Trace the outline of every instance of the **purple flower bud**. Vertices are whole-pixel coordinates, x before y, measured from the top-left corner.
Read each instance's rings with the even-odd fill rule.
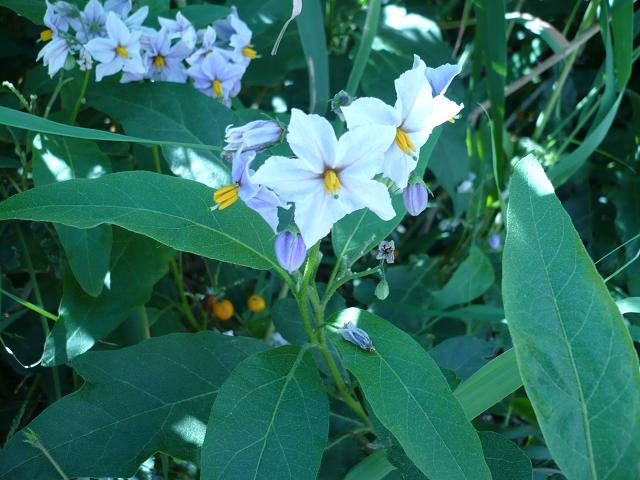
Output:
[[[375,351],[373,344],[367,332],[357,327],[350,322],[348,322],[338,331],[344,339],[356,345],[362,349],[371,352]]]
[[[286,231],[281,233],[276,237],[275,244],[275,248],[276,254],[279,264],[289,272],[291,273],[299,268],[305,260],[307,248],[301,235],[297,233],[293,233]]]
[[[278,142],[282,134],[282,129],[278,123],[272,120],[256,120],[239,127],[227,126],[225,132],[225,141],[227,144],[223,149],[227,151],[245,151],[249,150],[260,151]]]
[[[495,251],[499,250],[501,246],[502,240],[501,236],[498,234],[494,234],[489,237],[488,241],[489,245],[490,248]]]
[[[410,185],[403,190],[403,198],[405,207],[410,215],[417,216],[426,209],[428,201],[428,191],[425,185],[421,183],[415,183],[417,184]]]

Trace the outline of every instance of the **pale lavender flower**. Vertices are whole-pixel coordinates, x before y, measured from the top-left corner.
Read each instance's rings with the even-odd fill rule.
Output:
[[[214,50],[197,64],[190,67],[187,71],[188,75],[194,79],[194,86],[199,90],[207,95],[221,100],[228,105],[230,104],[230,98],[236,96],[240,90],[240,81],[245,69],[242,66],[231,63],[216,50]]]
[[[417,216],[427,208],[429,193],[425,185],[419,182],[413,185],[410,185],[403,190],[403,202],[408,213],[413,216]]]
[[[51,78],[64,66],[68,57],[71,52],[70,47],[65,35],[69,27],[69,25],[65,18],[56,12],[54,5],[47,2],[47,7],[44,18],[44,25],[49,28],[41,33],[41,40],[47,42],[38,54],[36,61],[43,60],[43,64],[48,67],[48,72]]]
[[[240,127],[227,126],[225,130],[225,141],[227,144],[223,149],[227,151],[238,151],[249,150],[260,151],[278,142],[281,136],[283,131],[279,124],[272,120],[256,120],[248,123]]]
[[[112,75],[121,71],[133,74],[144,74],[145,71],[140,54],[139,32],[131,32],[120,18],[113,12],[109,12],[106,22],[107,38],[95,38],[88,43],[86,47],[96,61],[100,62],[96,68],[96,78],[98,82],[105,76]]]
[[[101,3],[97,0],[90,0],[80,14],[80,21],[79,28],[77,28],[76,38],[84,45],[93,39],[107,36],[106,25],[107,13]]]
[[[290,273],[299,269],[305,260],[307,248],[300,234],[287,231],[281,233],[276,237],[275,244],[275,249],[277,260],[282,267]]]
[[[145,51],[144,62],[148,78],[172,82],[185,83],[187,79],[186,71],[182,62],[192,50],[182,40],[173,45],[166,30],[162,29],[153,35],[147,37],[145,44],[146,53]]]
[[[197,33],[191,22],[180,12],[178,12],[175,20],[162,17],[158,17],[158,21],[163,28],[167,30],[171,39],[180,38],[190,49],[194,48],[197,42]]]
[[[254,172],[250,169],[250,165],[256,156],[255,152],[248,151],[246,152],[237,152],[234,156],[232,162],[232,181],[239,186],[237,193],[239,198],[250,208],[259,213],[275,232],[278,225],[278,207],[287,208],[287,205],[283,203],[275,193],[263,186],[255,184],[250,180]]]
[[[45,24],[55,31],[52,27],[47,24],[47,14],[56,16],[54,22],[58,31],[67,32],[69,27],[73,28],[74,30],[78,30],[80,27],[80,12],[76,6],[64,1],[58,1],[52,4],[47,1],[47,12],[45,15]],[[51,9],[51,14],[48,13]]]
[[[256,58],[256,51],[251,47],[252,33],[244,21],[239,18],[236,7],[232,7],[232,11],[227,19],[232,30],[228,43],[232,49],[228,54],[229,58],[234,62],[247,66],[251,60]]]
[[[187,58],[187,62],[191,65],[197,64],[201,60],[205,57],[215,49],[216,36],[216,32],[213,27],[209,26],[206,30],[203,31],[201,36],[202,38],[201,47],[197,49]]]

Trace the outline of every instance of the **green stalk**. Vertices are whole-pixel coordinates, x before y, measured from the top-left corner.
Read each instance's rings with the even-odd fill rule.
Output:
[[[10,298],[16,302],[38,314],[47,318],[54,321],[58,321],[59,317],[43,309],[32,303],[14,295],[0,287],[0,293],[5,295]]]
[[[194,316],[188,301],[185,294],[183,278],[181,273],[175,260],[173,257],[170,261],[170,264],[176,285],[178,289],[180,299],[183,311],[188,320],[191,325],[196,331],[200,331],[201,327],[198,322]]]
[[[83,101],[88,85],[90,79],[90,75],[92,70],[88,69],[85,73],[85,75],[79,96],[78,97],[75,104],[70,118],[69,123],[73,125],[75,122]]]
[[[381,0],[370,0],[362,36],[354,62],[353,66],[348,79],[346,90],[352,97],[356,94],[370,55],[372,44],[377,32],[381,9]]]

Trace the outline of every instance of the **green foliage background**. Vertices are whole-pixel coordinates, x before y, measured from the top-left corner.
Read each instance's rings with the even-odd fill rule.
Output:
[[[191,478],[452,479],[640,479],[640,378],[637,353],[640,335],[640,125],[640,78],[637,74],[639,10],[632,0],[551,1],[527,0],[303,0],[303,12],[288,28],[277,56],[269,55],[275,38],[291,12],[291,1],[138,0],[134,4],[150,6],[149,24],[180,9],[199,28],[227,15],[232,3],[252,29],[258,57],[248,68],[240,95],[229,110],[188,85],[157,83],[122,85],[109,78],[98,84],[76,68],[53,80],[35,60],[45,4],[43,0],[0,0],[1,76],[23,94],[22,100],[5,87],[0,94],[0,337],[3,344],[0,383],[0,480],[88,477]],[[434,194],[427,211],[408,218],[398,191],[393,196],[397,217],[385,223],[365,209],[338,221],[330,238],[311,252],[305,273],[290,276],[277,264],[271,228],[240,202],[223,212],[210,212],[212,190],[230,182],[229,164],[221,154],[225,126],[271,115],[286,123],[291,107],[327,115],[339,132],[342,127],[328,102],[339,90],[395,102],[393,79],[410,67],[415,52],[430,66],[459,62],[464,69],[448,94],[466,106],[456,124],[439,127],[421,151],[418,168]],[[385,300],[375,297],[377,263],[370,251],[383,239],[395,240],[397,261],[383,270],[390,292]],[[341,338],[338,326],[349,320],[368,332],[376,351],[366,352]],[[210,313],[211,298],[231,300],[237,315],[224,323]],[[254,314],[245,304],[252,293],[265,297],[266,310]],[[275,331],[291,345],[277,346]]]

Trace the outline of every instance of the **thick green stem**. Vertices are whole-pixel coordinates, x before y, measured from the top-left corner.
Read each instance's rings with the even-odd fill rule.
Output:
[[[362,36],[350,75],[347,83],[346,90],[352,96],[356,94],[370,55],[372,44],[377,32],[381,8],[381,0],[370,0]]]
[[[69,121],[70,124],[74,124],[84,99],[89,82],[92,70],[88,69],[85,73],[85,75],[82,86],[78,97],[75,104],[71,115]]]
[[[198,332],[201,328],[191,309],[191,307],[187,299],[185,294],[183,278],[175,259],[171,259],[170,264],[178,290],[183,312],[187,318],[192,327]]]

